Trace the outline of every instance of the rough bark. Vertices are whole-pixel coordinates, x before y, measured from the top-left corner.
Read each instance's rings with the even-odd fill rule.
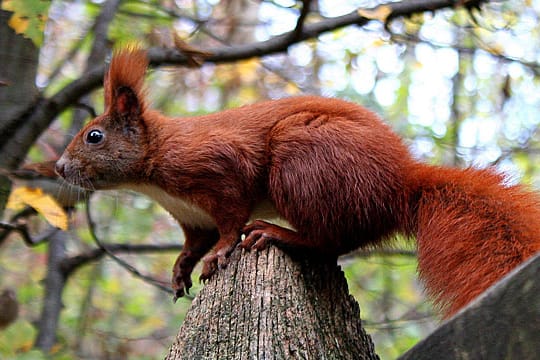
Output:
[[[61,295],[65,286],[66,279],[61,270],[60,264],[66,257],[66,242],[68,237],[67,232],[59,231],[50,237],[49,244],[47,267],[46,276],[44,282],[45,291],[41,316],[38,326],[38,334],[34,346],[48,353],[56,341],[56,331],[62,306],[62,302]]]
[[[25,38],[21,35],[16,34],[8,24],[9,19],[13,13],[0,10],[0,143],[11,136],[13,129],[20,125],[16,120],[20,114],[26,111],[37,98],[37,90],[35,84],[39,51],[31,40]],[[14,169],[19,163],[12,160],[14,153],[26,153],[26,149],[22,149],[21,145],[16,142],[13,146],[0,152],[0,168]],[[0,173],[0,217],[1,217],[11,189],[11,181],[5,176]]]
[[[38,92],[35,83],[39,53],[39,49],[29,40],[16,32],[7,24],[13,13],[0,9],[0,81],[3,81],[0,85],[0,128],[4,133],[9,126],[16,126],[10,123],[22,112],[26,110],[30,104],[35,101],[38,96]]]
[[[274,246],[262,252],[246,252],[238,249],[232,254],[230,264],[213,276],[195,299],[173,344],[166,359],[377,359],[371,339],[362,328],[358,305],[348,292],[347,284],[342,272],[334,261],[326,263],[313,259],[293,259]]]
[[[462,312],[441,326],[431,335],[398,359],[402,360],[425,360],[488,359],[492,360],[503,359],[538,359],[540,354],[540,280],[538,276],[540,272],[540,253],[537,256],[524,264],[487,291],[484,295],[475,301]]]

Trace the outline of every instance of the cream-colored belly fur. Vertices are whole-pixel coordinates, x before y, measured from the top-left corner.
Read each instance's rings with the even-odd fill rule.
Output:
[[[159,187],[151,185],[136,185],[130,184],[126,188],[144,194],[160,204],[166,210],[181,224],[195,228],[212,229],[218,227],[214,219],[204,210],[187,200],[180,197],[174,197]],[[269,200],[265,200],[256,205],[249,219],[248,223],[254,220],[264,220],[292,229],[292,226],[285,220],[281,218],[274,206]]]

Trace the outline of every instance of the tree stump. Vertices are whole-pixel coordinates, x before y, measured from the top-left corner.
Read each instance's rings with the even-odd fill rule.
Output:
[[[238,248],[233,252],[228,267],[218,271],[195,298],[166,359],[369,359],[378,359],[371,340],[362,327],[358,305],[349,292],[343,273],[334,261],[326,263],[320,259],[292,258],[277,248],[273,246],[261,252],[247,252]]]

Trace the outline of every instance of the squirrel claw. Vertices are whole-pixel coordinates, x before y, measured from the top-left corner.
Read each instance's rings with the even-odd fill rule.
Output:
[[[253,249],[257,251],[260,251],[268,247],[271,242],[275,240],[275,237],[270,234],[272,233],[268,231],[272,225],[261,220],[257,220],[251,224],[244,227],[243,232],[245,236],[244,240],[240,243],[240,247],[248,250]]]
[[[204,284],[218,269],[223,269],[227,267],[229,261],[228,257],[228,253],[227,249],[221,249],[214,254],[210,254],[202,258],[204,264],[203,269],[199,278]]]
[[[173,285],[173,291],[174,292],[173,299],[173,303],[176,303],[179,298],[183,297],[187,294],[189,294],[189,287],[191,287],[191,283],[188,288],[188,286],[187,286],[175,289]]]
[[[190,272],[185,271],[180,267],[175,266],[173,270],[173,274],[172,287],[174,293],[173,300],[175,304],[178,298],[182,297],[186,294],[189,294],[189,290],[192,285],[191,277],[190,276]]]
[[[189,293],[189,288],[186,284],[186,286],[182,285],[182,287],[178,287],[178,285],[174,285],[172,286],[174,295],[173,296],[173,303],[176,303],[178,299]]]
[[[218,255],[216,254],[210,254],[203,257],[203,268],[200,275],[199,280],[204,283],[217,271],[218,267]]]
[[[189,287],[185,286],[187,287],[176,290],[175,294],[175,298],[174,302],[176,302],[177,299],[181,297],[184,297],[185,295],[189,295]]]
[[[244,239],[240,245],[243,248],[247,250],[254,249],[252,250],[260,251],[268,247],[268,245],[272,242],[273,238],[269,236],[262,230],[254,230]]]
[[[226,249],[221,249],[217,252],[216,257],[217,255],[217,264],[219,269],[223,269],[226,268],[229,262],[228,253],[230,252]]]

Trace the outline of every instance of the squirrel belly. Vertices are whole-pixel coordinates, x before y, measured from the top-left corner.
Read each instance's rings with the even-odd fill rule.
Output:
[[[311,250],[335,258],[359,247],[376,246],[389,241],[398,233],[417,238],[420,276],[424,280],[428,293],[446,316],[453,314],[500,278],[540,249],[540,203],[538,196],[518,185],[506,185],[503,178],[489,170],[460,170],[421,164],[412,157],[402,140],[372,112],[356,104],[340,100],[309,96],[268,101],[207,115],[173,119],[148,108],[142,87],[148,61],[144,50],[128,49],[115,54],[105,78],[105,112],[86,125],[74,138],[56,165],[56,171],[69,182],[89,188],[126,188],[141,192],[156,200],[178,220],[185,233],[184,249],[174,264],[172,286],[177,298],[189,291],[193,266],[203,260],[202,279],[207,279],[221,266],[226,264],[228,256],[238,243],[242,232],[246,235],[241,246],[259,250],[270,242],[283,247]],[[258,220],[262,217],[280,217],[287,221],[287,228]]]
[[[181,224],[188,227],[210,230],[217,229],[217,225],[213,217],[204,210],[188,199],[171,195],[164,190],[157,186],[145,184],[126,184],[122,188],[144,194],[158,203],[173,217]],[[277,223],[286,228],[294,229],[277,211],[275,207],[269,199],[258,202],[254,207],[247,224],[256,220],[264,220]]]
[[[159,187],[154,185],[144,184],[129,184],[122,186],[126,189],[141,193],[149,197],[158,203],[178,221],[187,226],[204,229],[215,229],[217,226],[213,218],[204,210],[195,204],[186,199],[171,195]]]

